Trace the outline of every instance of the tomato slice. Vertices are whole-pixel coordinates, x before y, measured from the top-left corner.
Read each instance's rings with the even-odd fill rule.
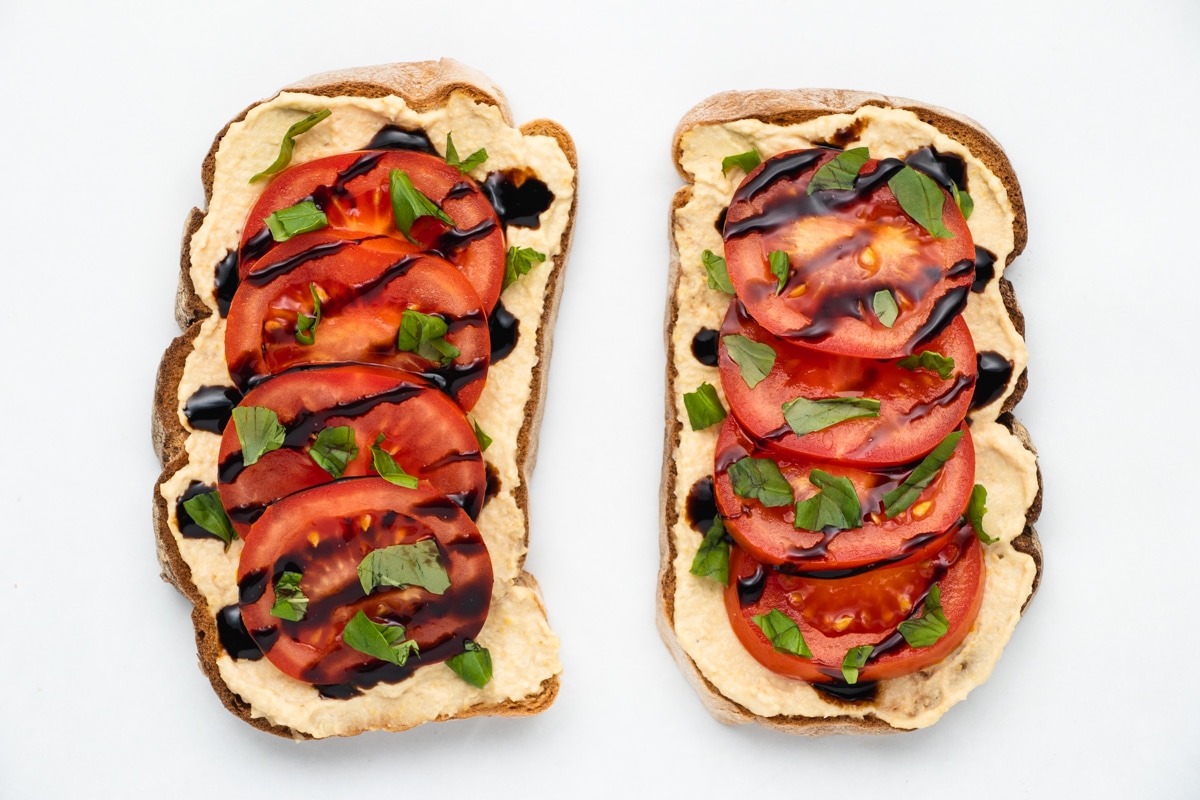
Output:
[[[974,483],[975,456],[969,429],[965,425],[954,453],[912,504],[892,517],[886,518],[884,495],[896,489],[914,470],[916,463],[900,467],[867,469],[795,456],[784,451],[757,444],[741,430],[733,418],[727,416],[716,446],[715,498],[729,534],[757,561],[794,572],[861,570],[866,567],[906,559],[928,557],[944,546],[953,524],[965,511]],[[794,504],[767,507],[758,500],[736,496],[729,473],[730,466],[746,457],[773,460],[791,485],[797,502],[806,501],[820,491],[809,479],[815,468],[851,482],[860,505],[862,526],[844,530],[829,527],[815,532],[794,527],[796,512]]]
[[[486,314],[473,288],[458,270],[440,258],[408,252],[407,248],[386,237],[354,243],[330,234],[314,233],[291,239],[262,259],[238,289],[230,306],[225,337],[226,357],[231,377],[243,390],[269,375],[302,365],[347,362],[383,364],[423,375],[451,395],[465,411],[473,406],[483,389],[491,353]],[[443,339],[460,352],[445,364],[396,347],[403,313],[408,310],[440,318],[449,328]],[[311,332],[311,344],[299,342],[300,318],[315,316],[314,291],[320,296],[320,319]]]
[[[406,172],[415,188],[439,206],[456,223],[452,228],[432,217],[419,217],[410,233],[419,249],[440,255],[458,267],[473,285],[489,314],[501,292],[505,266],[505,240],[502,226],[492,206],[475,181],[437,157],[413,150],[357,151],[294,165],[273,178],[249,213],[240,246],[239,276],[243,281],[254,268],[258,260],[277,246],[264,222],[271,213],[310,199],[327,215],[329,229],[381,234],[407,241],[394,222],[390,190],[390,173],[394,168]]]
[[[905,165],[896,159],[867,161],[859,171],[855,189],[806,192],[815,172],[839,154],[829,149],[785,152],[763,162],[748,175],[733,196],[724,227],[725,253],[731,282],[752,316],[774,335],[811,344],[829,352],[862,357],[891,358],[910,354],[936,333],[965,307],[974,269],[974,241],[954,200],[943,189],[943,223],[953,238],[935,238],[902,210],[887,181]],[[877,293],[890,292],[899,312],[889,328],[874,311]],[[782,287],[771,269],[770,254],[776,250],[787,254],[790,269]]]
[[[977,373],[974,345],[966,324],[959,315],[944,332],[922,348],[954,359],[953,372],[944,380],[933,369],[900,367],[897,360],[866,359],[835,355],[787,342],[772,335],[748,316],[744,306],[735,298],[722,326],[719,361],[723,386],[733,415],[750,435],[796,455],[851,464],[872,466],[904,464],[928,452],[962,421],[969,407]],[[784,419],[783,405],[799,398],[818,400],[834,398],[867,398],[879,401],[879,416],[850,419],[798,436]],[[725,337],[738,334],[758,343],[769,345],[775,353],[775,362],[767,377],[751,389],[730,354]]]
[[[843,682],[842,663],[849,649],[870,644],[874,650],[857,678],[860,683],[906,675],[939,662],[957,648],[971,628],[981,605],[985,575],[982,550],[969,524],[957,528],[944,548],[931,557],[911,558],[894,565],[839,579],[819,579],[781,574],[761,564],[734,545],[730,563],[731,582],[724,595],[727,613],[736,636],[753,658],[775,673],[815,683]],[[907,618],[919,617],[927,594],[934,582],[939,586],[940,600],[949,630],[931,646],[910,647],[895,626]],[[769,613],[774,608],[796,623],[813,657],[809,658],[778,651],[752,618]]]
[[[473,520],[479,515],[487,488],[483,457],[470,423],[452,400],[423,380],[408,373],[382,366],[348,365],[285,373],[262,383],[247,394],[240,405],[271,408],[286,431],[283,447],[263,454],[251,467],[244,467],[236,423],[225,426],[219,457],[219,492],[234,527],[243,539],[249,536],[252,522],[272,503],[292,493],[334,480],[331,474],[316,463],[308,453],[321,429],[350,426],[359,454],[346,464],[342,477],[375,476],[372,448],[381,433],[385,438],[379,445],[407,475],[426,481],[459,504]]]
[[[289,676],[312,684],[360,687],[402,680],[420,666],[435,663],[464,651],[464,639],[473,639],[481,630],[489,608],[493,581],[490,558],[479,532],[461,508],[425,484],[410,490],[373,477],[329,483],[288,497],[269,507],[257,523],[242,552],[237,575],[241,610],[245,627],[271,662]],[[425,540],[436,540],[439,564],[445,569],[450,586],[440,595],[419,586],[377,588],[365,595],[357,570],[364,558],[373,551],[397,545],[409,545]],[[405,627],[403,638],[416,641],[420,653],[399,666],[356,650],[343,641],[343,630],[360,609],[372,622]],[[276,584],[284,572],[300,573],[299,588],[309,602],[301,621],[284,620],[270,613],[276,598]]]

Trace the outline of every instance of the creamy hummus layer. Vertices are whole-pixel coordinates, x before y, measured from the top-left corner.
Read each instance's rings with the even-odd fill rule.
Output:
[[[919,728],[934,723],[949,707],[987,679],[1013,629],[1032,587],[1036,567],[1031,558],[1015,550],[1010,543],[1024,531],[1026,513],[1038,490],[1035,456],[995,420],[1028,362],[1024,341],[1012,324],[999,291],[999,280],[1014,245],[1013,209],[1002,181],[963,146],[907,111],[866,106],[851,114],[833,114],[796,125],[777,127],[754,119],[697,126],[681,138],[681,166],[695,178],[690,200],[675,212],[673,235],[681,264],[674,299],[680,311],[669,341],[675,370],[671,383],[677,418],[682,425],[681,442],[675,454],[676,482],[673,502],[677,521],[671,532],[677,555],[672,567],[675,573],[674,628],[680,645],[707,680],[724,695],[759,716],[779,715],[877,717],[898,728]],[[691,352],[692,339],[701,328],[719,329],[731,296],[709,288],[700,256],[705,249],[721,254],[724,244],[714,224],[745,174],[738,168],[722,175],[722,158],[756,149],[763,158],[833,140],[838,131],[853,128],[861,131],[847,147],[867,146],[874,158],[900,157],[926,145],[964,158],[968,190],[976,206],[968,222],[975,243],[996,255],[996,275],[983,293],[970,295],[965,317],[978,351],[994,351],[1013,363],[1012,377],[1001,397],[969,414],[977,457],[976,482],[988,487],[986,528],[1001,541],[984,547],[987,575],[983,608],[964,644],[938,666],[904,678],[880,682],[876,700],[851,705],[828,703],[806,683],[776,675],[757,663],[738,642],[726,615],[719,583],[692,575],[689,570],[702,536],[687,523],[686,496],[696,481],[711,475],[719,425],[695,433],[689,424],[682,397],[705,381],[715,386],[725,403],[718,369],[700,364]]]
[[[498,109],[454,93],[445,107],[418,114],[396,96],[376,99],[284,93],[252,109],[243,120],[230,126],[218,148],[211,201],[203,223],[191,239],[191,279],[199,298],[215,312],[202,322],[178,390],[178,417],[187,432],[188,463],[159,487],[168,507],[168,524],[198,588],[213,612],[237,601],[236,572],[242,544],[236,540],[228,550],[217,539],[190,539],[180,536],[175,512],[177,500],[193,480],[215,486],[220,436],[190,428],[183,410],[186,400],[201,386],[232,385],[224,363],[224,320],[218,315],[214,289],[216,265],[238,244],[246,215],[267,182],[249,184],[249,177],[274,161],[281,139],[291,124],[324,107],[333,115],[297,139],[292,164],[363,148],[386,124],[424,130],[440,153],[451,131],[457,151],[464,154],[486,147],[488,159],[470,174],[480,180],[493,171],[529,168],[555,195],[536,229],[509,226],[506,230],[507,244],[535,249],[548,257],[504,291],[500,301],[520,322],[516,349],[490,367],[485,390],[471,414],[494,440],[484,456],[499,474],[500,491],[488,500],[477,522],[492,559],[494,574],[492,609],[478,640],[491,651],[495,677],[482,691],[464,682],[442,663],[425,667],[400,684],[378,686],[351,700],[321,699],[312,688],[280,673],[267,661],[236,660],[223,655],[217,665],[226,684],[252,706],[252,715],[318,737],[350,734],[369,729],[399,729],[435,719],[455,716],[475,705],[519,700],[537,693],[544,681],[559,673],[558,644],[534,591],[515,584],[526,549],[527,521],[515,498],[522,481],[517,441],[532,390],[532,375],[538,364],[535,346],[554,258],[559,255],[573,200],[574,169],[554,138],[525,135],[505,124]]]

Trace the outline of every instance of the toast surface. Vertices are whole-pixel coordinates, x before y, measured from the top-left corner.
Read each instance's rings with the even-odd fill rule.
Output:
[[[998,143],[979,124],[947,110],[901,98],[838,90],[724,92],[701,102],[682,118],[672,140],[673,161],[686,183],[675,195],[670,212],[670,269],[666,326],[667,382],[658,599],[658,625],[665,643],[711,713],[725,724],[755,722],[793,734],[889,733],[927,726],[987,678],[1041,577],[1041,549],[1033,525],[1041,508],[1041,484],[1034,448],[1027,432],[1010,413],[1027,387],[1023,318],[1004,270],[1024,248],[1027,232],[1024,205],[1015,172]],[[804,683],[773,674],[754,661],[735,638],[725,614],[720,584],[688,572],[703,535],[687,518],[687,497],[695,484],[711,474],[717,430],[691,431],[682,397],[704,382],[720,386],[717,368],[701,364],[692,352],[693,338],[703,329],[719,329],[730,296],[709,288],[700,253],[723,251],[718,219],[745,173],[736,168],[722,174],[721,159],[756,148],[764,159],[783,151],[820,145],[869,146],[872,157],[901,157],[923,145],[963,158],[976,210],[968,224],[977,243],[996,256],[995,275],[979,294],[972,291],[965,316],[978,350],[998,352],[1013,366],[1004,388],[991,402],[968,413],[977,454],[979,481],[988,485],[988,530],[1001,541],[986,548],[987,582],[983,609],[973,631],[956,651],[935,667],[880,683],[873,699],[850,703],[831,699]]]
[[[535,463],[552,337],[575,214],[577,162],[573,141],[561,125],[540,119],[515,129],[504,96],[488,78],[456,62],[444,60],[353,69],[312,76],[243,111],[218,134],[200,169],[207,209],[192,209],[185,222],[175,316],[183,332],[166,350],[156,379],[151,440],[164,469],[154,490],[154,524],[162,575],[192,602],[200,664],[225,706],[248,723],[275,734],[297,738],[350,735],[367,730],[400,730],[428,721],[483,715],[537,714],[551,704],[559,687],[558,641],[549,626],[536,581],[522,569],[528,538],[528,477]],[[495,170],[530,171],[547,184],[554,195],[537,228],[509,228],[509,243],[545,252],[548,259],[505,290],[500,300],[517,321],[519,334],[513,351],[491,367],[486,390],[471,414],[494,440],[485,457],[495,485],[477,521],[492,558],[495,575],[490,616],[478,640],[491,651],[495,678],[481,690],[470,686],[441,664],[429,665],[398,685],[381,684],[347,701],[321,698],[313,687],[283,676],[265,660],[234,659],[221,644],[217,621],[221,609],[237,603],[236,572],[241,543],[236,539],[227,550],[217,538],[194,539],[181,534],[177,513],[180,496],[197,483],[215,487],[218,434],[192,426],[186,411],[187,401],[201,387],[233,385],[224,364],[224,321],[220,309],[217,267],[237,246],[247,209],[263,187],[249,184],[247,177],[272,160],[288,125],[323,107],[335,112],[323,125],[297,140],[292,163],[363,148],[385,124],[424,131],[440,153],[450,129],[463,153],[486,146],[489,160],[470,174],[479,179]]]

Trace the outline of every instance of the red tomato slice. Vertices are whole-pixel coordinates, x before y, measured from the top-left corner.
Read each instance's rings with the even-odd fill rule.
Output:
[[[415,151],[391,150],[355,152],[327,157],[291,167],[274,177],[249,213],[240,246],[239,276],[243,281],[262,257],[277,246],[264,222],[271,213],[311,199],[327,215],[329,229],[381,234],[407,241],[395,225],[390,194],[390,173],[394,168],[405,172],[418,190],[440,207],[456,223],[452,229],[433,217],[419,217],[410,233],[420,249],[440,255],[458,267],[473,285],[489,314],[501,292],[505,266],[505,244],[503,228],[492,206],[475,181],[437,157]]]
[[[472,407],[483,390],[490,357],[490,340],[485,312],[472,287],[459,271],[439,257],[408,253],[405,247],[385,237],[354,243],[329,234],[315,233],[291,239],[262,259],[239,287],[230,306],[225,339],[226,357],[231,377],[243,389],[268,376],[297,366],[349,362],[383,364],[423,375],[448,392],[465,411]],[[406,309],[441,318],[449,326],[444,340],[459,349],[459,355],[443,366],[414,352],[397,350],[397,339],[403,313]],[[320,319],[312,333],[313,343],[304,344],[297,340],[299,317],[314,315],[313,290],[321,296]]]
[[[255,532],[243,549],[237,575],[242,617],[246,628],[269,660],[288,676],[313,684],[365,686],[402,680],[419,666],[438,662],[463,651],[465,639],[473,639],[481,631],[490,603],[493,579],[490,558],[480,534],[463,510],[425,484],[413,490],[395,486],[381,479],[363,478],[330,483],[290,496],[270,506],[254,526]],[[430,539],[437,540],[439,562],[446,571],[450,585],[441,596],[421,587],[379,588],[365,595],[357,571],[362,559],[375,550]],[[405,626],[404,638],[416,641],[420,652],[401,667],[366,654],[343,643],[343,629],[361,609],[372,622]],[[278,578],[286,571],[302,573],[299,588],[309,601],[302,621],[287,621],[271,614]]]
[[[750,319],[740,301],[734,300],[722,326],[719,359],[722,382],[732,412],[749,435],[797,455],[869,466],[904,464],[928,452],[962,421],[969,407],[977,373],[974,345],[965,322],[959,317],[941,334],[922,348],[954,359],[954,371],[945,381],[933,370],[900,368],[895,360],[887,361],[834,355],[778,339]],[[868,398],[880,401],[879,416],[849,419],[798,437],[784,419],[783,405],[800,397],[815,400],[834,398]],[[731,357],[724,337],[737,334],[771,347],[777,356],[767,377],[751,389]]]
[[[725,606],[735,634],[753,657],[773,672],[814,683],[843,682],[842,663],[849,649],[870,644],[874,649],[866,666],[860,669],[858,682],[886,679],[912,673],[941,661],[962,642],[975,620],[982,600],[985,575],[982,550],[969,524],[956,529],[948,544],[932,557],[906,560],[895,565],[839,579],[825,580],[780,574],[760,564],[734,545],[730,563],[731,585],[725,590]],[[928,589],[935,581],[940,588],[940,601],[948,623],[948,632],[929,647],[910,647],[895,627],[906,618],[918,616]],[[797,624],[812,655],[811,659],[777,651],[752,617],[768,614],[774,608]]]
[[[943,223],[954,238],[935,238],[905,213],[888,185],[888,178],[904,164],[894,159],[868,161],[860,170],[856,189],[819,191],[809,195],[806,190],[816,170],[839,155],[833,150],[788,151],[765,161],[748,175],[733,197],[724,226],[725,252],[730,280],[752,316],[774,335],[808,343],[835,354],[892,359],[915,351],[964,308],[973,276],[975,246],[957,204],[943,189]],[[890,290],[899,312],[889,329],[874,313],[876,293]],[[768,257],[782,250],[789,258],[789,273],[781,289]]]
[[[969,429],[962,425],[963,434],[953,454],[915,501],[889,520],[884,513],[884,495],[897,488],[916,466],[866,469],[791,455],[777,449],[758,445],[742,431],[732,417],[727,417],[716,446],[715,498],[729,534],[756,560],[777,567],[785,565],[788,572],[842,571],[906,559],[927,558],[944,546],[954,522],[964,513],[974,484],[975,457]],[[791,485],[797,502],[805,501],[819,493],[809,478],[815,468],[851,480],[861,508],[862,526],[846,530],[810,531],[794,527],[795,505],[765,507],[759,500],[739,497],[734,492],[728,469],[733,463],[747,457],[772,459]]]
[[[426,481],[463,507],[472,520],[478,516],[486,491],[485,465],[474,431],[459,407],[447,396],[411,374],[380,366],[350,365],[285,373],[262,383],[247,394],[240,405],[271,408],[287,432],[283,448],[264,453],[255,464],[244,468],[236,423],[225,426],[219,458],[219,492],[235,528],[242,538],[248,538],[252,524],[272,502],[295,492],[334,480],[331,474],[316,463],[307,452],[322,429],[347,425],[353,429],[358,455],[346,465],[343,477],[376,476],[371,449],[380,433],[386,437],[380,445],[407,474]]]

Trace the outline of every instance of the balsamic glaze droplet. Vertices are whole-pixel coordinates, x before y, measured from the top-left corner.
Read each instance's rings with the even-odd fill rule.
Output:
[[[348,699],[360,695],[361,691],[352,684],[347,683],[343,684],[314,685],[322,697],[333,699]]]
[[[193,480],[182,495],[178,498],[176,507],[177,527],[184,538],[196,539],[213,538],[216,536],[196,523],[185,508],[184,503],[194,497],[215,490],[212,486]]]
[[[908,165],[924,173],[953,195],[953,186],[957,185],[959,189],[966,190],[966,173],[965,162],[960,156],[949,153],[940,153],[931,146],[926,146],[911,153],[903,159]]]
[[[257,660],[262,659],[263,653],[244,626],[239,605],[233,604],[219,610],[216,615],[216,626],[219,640],[223,649],[234,659]]]
[[[715,225],[717,232],[723,235],[726,220],[728,212],[728,206],[722,208],[716,220]]]
[[[812,684],[813,688],[834,699],[845,702],[858,702],[875,700],[877,692],[877,681],[861,681],[853,685],[839,682],[827,683],[818,683]]]
[[[739,578],[737,582],[737,591],[740,604],[744,607],[758,602],[765,590],[767,579],[767,569],[761,564],[757,564],[754,573],[743,578]]]
[[[987,285],[995,276],[995,269],[996,255],[977,245],[975,249],[975,273],[971,291],[977,293],[985,291]]]
[[[519,336],[519,320],[504,307],[502,301],[498,301],[488,319],[488,326],[491,344],[491,363],[495,363],[509,355],[516,346]]]
[[[232,300],[239,284],[238,265],[238,255],[236,250],[229,250],[224,258],[215,267],[215,294],[219,314],[222,318],[227,317]],[[269,229],[263,228],[267,232],[269,237]]]
[[[998,353],[991,351],[982,351],[977,354],[977,377],[975,389],[970,406],[971,409],[981,408],[993,402],[1002,395],[1011,378],[1013,370],[1013,364]]]
[[[687,519],[690,526],[702,534],[706,534],[716,518],[718,513],[715,499],[714,482],[712,476],[707,476],[697,481],[690,489],[685,506]]]
[[[263,596],[268,580],[268,575],[265,569],[260,569],[249,573],[239,582],[239,605],[249,605],[255,603]]]
[[[719,364],[718,351],[719,333],[711,328],[704,327],[694,337],[692,343],[692,352],[698,362],[707,366],[714,367]]]
[[[540,214],[549,208],[555,196],[544,182],[522,170],[503,170],[489,174],[481,187],[502,222],[507,225],[537,229],[540,225]]]
[[[501,490],[501,482],[497,468],[489,462],[485,462],[485,474],[486,484],[484,505]]]
[[[201,387],[189,397],[184,406],[184,413],[192,428],[219,434],[223,432],[231,416],[232,411],[242,398],[242,393],[235,387],[205,385]]]
[[[427,133],[423,130],[409,130],[393,125],[388,125],[380,130],[364,149],[369,150],[387,149],[398,150],[408,150],[422,152],[435,156],[441,157],[430,141]]]

